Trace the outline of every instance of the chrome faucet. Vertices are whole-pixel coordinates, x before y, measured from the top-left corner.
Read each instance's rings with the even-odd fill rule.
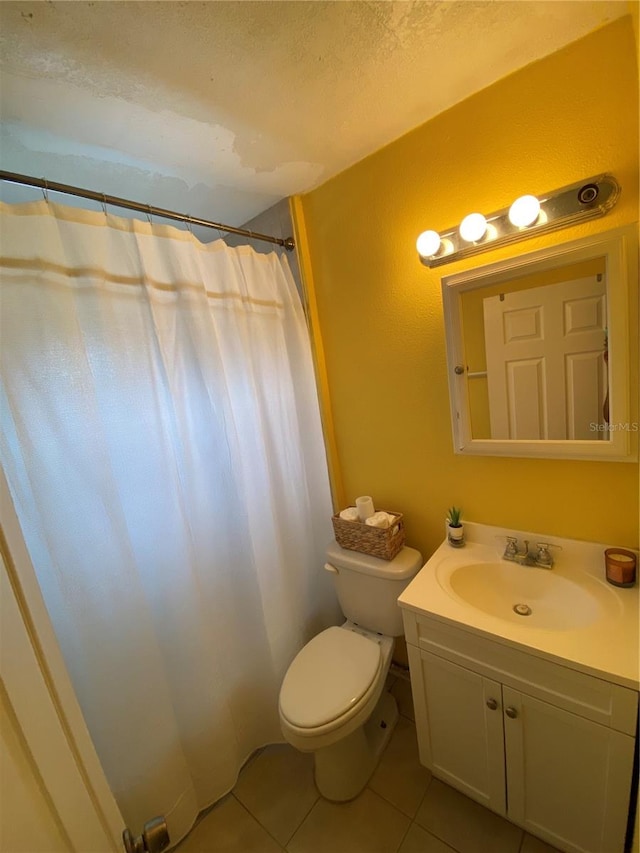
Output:
[[[518,541],[516,537],[507,536],[507,544],[503,555],[503,559],[525,566],[538,566],[544,568],[551,569],[554,564],[553,558],[549,550],[550,545],[545,543],[537,543],[537,551],[533,553],[529,551],[529,540],[523,540],[523,549],[521,552],[518,547]]]

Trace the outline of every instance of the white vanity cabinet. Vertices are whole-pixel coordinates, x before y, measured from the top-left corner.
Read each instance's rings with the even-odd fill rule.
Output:
[[[566,853],[623,853],[631,791],[638,702],[637,692],[468,630],[410,610],[403,610],[409,657],[421,762],[437,777]]]

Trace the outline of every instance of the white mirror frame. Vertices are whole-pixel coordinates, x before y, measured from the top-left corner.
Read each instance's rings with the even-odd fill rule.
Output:
[[[638,327],[634,309],[629,300],[629,284],[638,280],[638,233],[637,224],[547,248],[442,278],[442,289],[454,452],[458,454],[515,457],[553,458],[614,461],[636,461],[638,457],[638,375],[635,363],[630,376],[630,341],[638,341]],[[606,263],[610,399],[610,424],[625,424],[628,428],[612,430],[608,440],[511,440],[473,439],[466,372],[456,373],[455,366],[466,365],[462,327],[462,294],[470,290],[509,281],[513,278],[603,256]]]

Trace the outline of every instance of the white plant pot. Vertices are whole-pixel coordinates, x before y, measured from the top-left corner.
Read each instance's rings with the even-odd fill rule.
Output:
[[[455,547],[460,547],[464,546],[464,526],[462,525],[454,527],[447,523],[447,537],[449,544]]]

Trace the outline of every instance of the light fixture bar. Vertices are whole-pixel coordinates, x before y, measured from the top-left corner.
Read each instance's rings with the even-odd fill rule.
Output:
[[[421,262],[429,268],[440,266],[497,247],[553,231],[605,215],[617,202],[621,189],[615,178],[608,174],[602,174],[536,197],[528,196],[530,205],[539,202],[539,211],[533,208],[535,217],[531,224],[520,226],[514,225],[509,216],[511,207],[486,215],[486,229],[480,238],[474,242],[463,238],[460,232],[469,233],[468,229],[457,226],[440,233],[440,242],[436,252],[430,255],[419,254]],[[438,242],[432,236],[427,245],[431,247]],[[437,239],[438,234],[432,231],[428,233]],[[471,217],[465,217],[464,223]],[[519,218],[512,213],[512,218]]]

